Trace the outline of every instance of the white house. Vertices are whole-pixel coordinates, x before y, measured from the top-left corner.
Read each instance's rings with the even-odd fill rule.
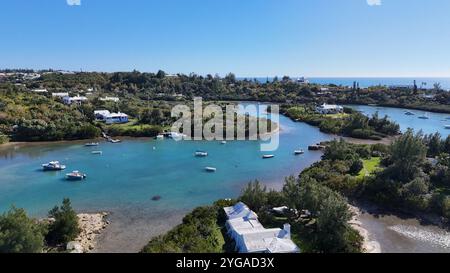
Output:
[[[265,229],[258,220],[258,216],[243,203],[239,202],[234,207],[225,207],[224,210],[228,218],[226,225],[229,236],[235,241],[237,250],[241,253],[298,253],[301,251],[298,247],[291,239],[291,233],[289,224],[284,225],[283,229],[277,228]]]
[[[316,112],[322,114],[332,114],[341,113],[345,110],[344,109],[342,106],[338,105],[323,104],[317,107],[316,108]]]
[[[95,109],[94,114],[97,120],[102,121],[106,121],[106,117],[110,115],[111,114],[110,111],[106,110],[96,110]]]
[[[109,101],[118,102],[121,100],[117,97],[110,97],[106,96],[105,98],[101,98],[98,100],[103,101]]]
[[[110,113],[110,111],[106,110],[97,110],[93,112],[97,120],[102,121],[103,121],[107,124],[122,123],[126,123],[130,120],[129,119],[128,115],[120,112],[118,113]]]
[[[72,97],[66,96],[64,97],[63,98],[63,102],[68,105],[70,105],[74,103],[80,105],[84,102],[88,100],[88,98],[83,96],[78,96]]]
[[[32,92],[37,93],[47,93],[48,92],[47,89],[43,88],[45,89],[40,88],[42,89],[35,89],[31,90]]]
[[[127,123],[129,120],[128,115],[124,113],[119,112],[117,113],[111,113],[108,117],[107,115],[105,122],[107,123],[105,124],[122,123]]]
[[[65,92],[58,92],[56,93],[52,93],[52,97],[57,97],[61,98],[68,97],[69,95],[69,93]]]

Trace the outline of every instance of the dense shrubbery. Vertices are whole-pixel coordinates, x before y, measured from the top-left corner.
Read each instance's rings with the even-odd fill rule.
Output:
[[[5,135],[0,135],[0,144],[3,144],[9,142],[9,138]]]
[[[105,127],[105,131],[108,135],[113,136],[120,136],[141,137],[154,137],[158,135],[158,134],[162,132],[162,127],[155,125],[110,125],[112,126]]]
[[[69,199],[64,199],[61,207],[56,206],[49,212],[49,216],[52,220],[48,228],[48,232],[46,236],[46,240],[50,245],[66,244],[69,242],[74,240],[80,233],[80,229],[78,223],[78,218],[76,212],[72,209],[71,204]]]
[[[44,240],[45,228],[35,220],[29,218],[24,210],[13,207],[7,212],[0,216],[0,253],[38,253],[42,252],[44,245]]]
[[[224,224],[223,219],[222,210],[223,206],[231,205],[230,202],[222,201],[211,206],[198,207],[184,217],[182,224],[176,227],[163,236],[159,236],[153,239],[146,245],[142,251],[144,253],[219,253],[225,251],[225,240],[222,234]]]
[[[344,114],[326,115],[318,114],[309,106],[302,107],[298,106],[291,107],[286,105],[282,110],[286,115],[296,120],[305,122],[311,125],[319,127],[322,132],[336,134],[353,137],[355,138],[379,140],[385,137],[399,134],[400,130],[399,125],[389,120],[387,117],[379,118],[378,113],[369,118],[362,114],[347,108],[345,109]]]
[[[56,207],[49,212],[50,219],[44,221],[40,221],[28,217],[25,210],[13,207],[7,212],[0,216],[0,253],[38,253],[43,252],[45,247],[52,247],[61,245],[73,240],[77,237],[80,231],[78,224],[78,217],[71,207],[69,199],[64,199],[63,203],[61,207]]]

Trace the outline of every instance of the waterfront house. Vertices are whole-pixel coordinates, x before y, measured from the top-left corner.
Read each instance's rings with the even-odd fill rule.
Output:
[[[75,104],[80,105],[84,102],[88,100],[87,97],[82,96],[78,96],[72,97],[66,96],[64,97],[63,98],[63,102],[68,105],[70,105]]]
[[[93,112],[95,116],[98,121],[102,121],[108,124],[122,123],[126,123],[130,120],[127,114],[119,112],[117,113],[110,113],[110,111],[106,110],[97,110]]]
[[[117,113],[111,113],[108,117],[107,115],[105,122],[107,123],[105,124],[123,123],[127,123],[129,120],[128,115],[124,113],[119,112]]]
[[[106,121],[106,117],[110,115],[111,114],[110,111],[106,110],[96,110],[94,111],[94,115],[96,119],[96,120],[101,121]]]
[[[316,112],[322,114],[334,114],[341,113],[345,110],[344,109],[342,106],[338,105],[323,104],[321,105],[316,107]]]
[[[240,202],[232,207],[225,207],[224,210],[227,216],[226,227],[228,231],[228,235],[236,242],[236,250],[242,253],[298,253],[301,251],[298,247],[291,239],[291,229],[289,224],[284,224],[283,229],[277,228],[266,229],[259,221],[257,214],[249,209],[244,203]]]

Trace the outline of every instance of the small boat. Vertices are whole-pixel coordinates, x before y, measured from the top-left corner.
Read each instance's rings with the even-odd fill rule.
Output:
[[[410,111],[406,111],[405,114],[406,115],[410,115],[408,116],[416,115],[414,113]]]
[[[227,141],[222,141],[221,144],[227,144]]]
[[[158,140],[163,140],[164,139],[164,135],[160,135],[162,134],[156,136],[157,141]]]
[[[425,114],[422,115],[417,118],[422,119],[429,119],[429,117]]]
[[[266,159],[270,159],[275,157],[275,155],[263,155],[263,157],[261,158]]]
[[[212,167],[207,167],[204,169],[208,172],[215,172],[218,170],[216,168]]]
[[[102,155],[102,151],[93,151],[90,153],[97,155]]]
[[[85,145],[86,147],[90,147],[99,146],[99,143],[95,143],[94,142],[90,143],[86,143]]]
[[[304,150],[295,150],[294,153],[296,155],[300,155],[305,153]]]
[[[65,165],[61,165],[59,161],[52,161],[46,164],[42,164],[43,170],[46,171],[58,171],[66,169],[66,167]]]
[[[450,129],[450,125],[445,125],[445,129]]]
[[[208,153],[204,151],[196,151],[195,154],[196,157],[204,157],[208,156]]]
[[[73,172],[66,174],[66,179],[72,181],[77,181],[85,179],[87,177],[86,174],[84,174],[78,171],[73,171]]]
[[[122,141],[118,139],[110,139],[109,142],[112,143],[119,143]]]

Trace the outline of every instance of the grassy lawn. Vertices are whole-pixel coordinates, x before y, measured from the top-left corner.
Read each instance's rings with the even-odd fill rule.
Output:
[[[329,114],[325,115],[326,117],[334,119],[341,119],[345,118],[349,116],[349,114],[345,113],[339,113],[335,114]]]
[[[379,168],[381,160],[381,158],[379,157],[372,157],[371,159],[363,160],[363,164],[364,166],[362,170],[360,172],[358,176],[358,178],[363,178],[372,174],[375,170]]]

